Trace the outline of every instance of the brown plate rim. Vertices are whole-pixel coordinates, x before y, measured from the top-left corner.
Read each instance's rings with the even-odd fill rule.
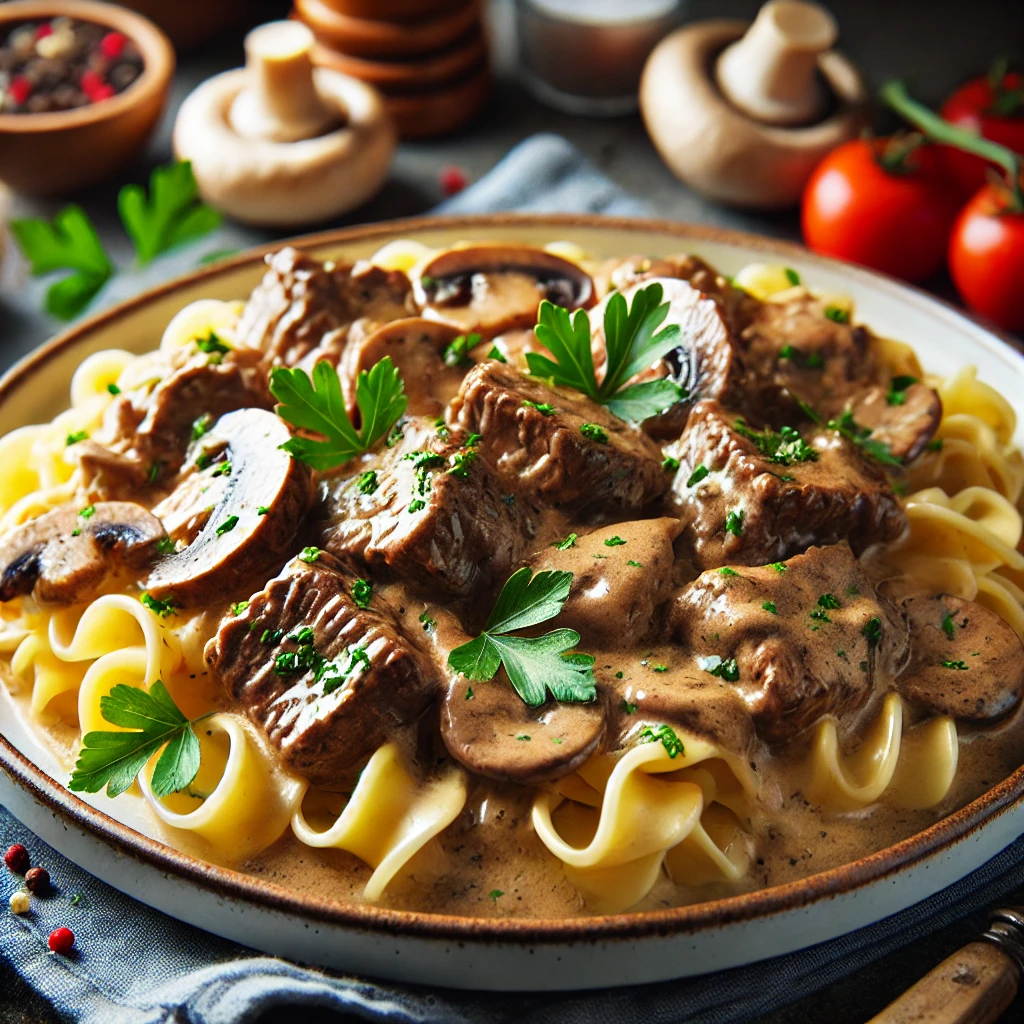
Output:
[[[332,926],[381,934],[498,944],[542,944],[628,940],[692,933],[801,908],[819,900],[838,897],[894,874],[963,839],[1024,795],[1024,765],[970,803],[914,836],[851,863],[800,880],[726,898],[669,909],[582,918],[550,919],[491,919],[406,911],[299,896],[283,887],[195,858],[147,837],[85,803],[45,773],[0,735],[0,768],[36,800],[121,853],[218,895],[271,911]],[[814,254],[797,244],[732,230],[657,219],[610,217],[593,214],[494,214],[411,218],[332,230],[267,244],[166,283],[93,316],[55,337],[20,361],[0,379],[0,403],[13,388],[40,371],[53,356],[88,333],[153,300],[260,260],[288,243],[304,249],[401,236],[419,231],[517,227],[620,229],[735,245],[783,256],[788,255],[842,269],[842,262]],[[859,267],[850,267],[888,292],[906,291],[956,317],[976,323],[1023,359],[1019,341],[925,291]]]

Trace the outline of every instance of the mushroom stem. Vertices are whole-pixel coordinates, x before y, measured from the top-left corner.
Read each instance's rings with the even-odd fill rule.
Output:
[[[239,94],[231,105],[229,120],[236,133],[244,137],[280,142],[292,142],[319,136],[337,123],[336,113],[322,100],[314,84],[311,52],[314,42],[313,33],[304,25],[295,21],[278,21],[259,26],[247,35],[245,45],[250,85]]]
[[[816,121],[823,113],[828,98],[817,74],[817,56],[834,45],[838,30],[832,15],[817,4],[795,0],[773,0],[761,8],[756,19],[742,39],[728,47],[717,60],[716,77],[721,92],[738,109],[755,120],[767,124],[792,125]]]

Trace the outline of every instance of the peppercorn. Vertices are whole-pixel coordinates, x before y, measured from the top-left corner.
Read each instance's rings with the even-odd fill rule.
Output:
[[[51,951],[57,954],[65,955],[69,953],[74,945],[75,939],[73,932],[64,926],[53,931],[48,938],[48,946]]]
[[[17,915],[23,914],[28,912],[30,908],[30,898],[28,893],[23,890],[17,890],[10,895],[9,904],[11,912]]]
[[[22,874],[26,872],[30,866],[30,858],[27,850],[21,843],[15,843],[8,848],[4,855],[4,861],[9,870],[15,873]]]
[[[26,885],[30,892],[36,895],[44,895],[49,891],[50,883],[50,876],[45,868],[36,866],[31,868],[26,872],[25,879]]]

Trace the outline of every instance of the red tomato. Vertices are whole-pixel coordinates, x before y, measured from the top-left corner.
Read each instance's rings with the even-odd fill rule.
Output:
[[[952,278],[961,296],[969,307],[1008,330],[1024,333],[1024,212],[1010,212],[1002,188],[986,185],[970,200],[957,219],[950,238],[949,267]]]
[[[1024,74],[1008,73],[1003,76],[997,95],[989,78],[973,79],[957,90],[947,99],[940,112],[945,119],[956,125],[1004,146],[1020,154],[1024,154]],[[941,149],[949,173],[964,191],[965,196],[972,195],[986,183],[986,169],[993,165],[978,156],[944,145]]]
[[[802,231],[807,246],[818,252],[853,262],[911,281],[921,280],[940,268],[945,257],[949,234],[959,206],[955,190],[943,175],[933,147],[923,147],[907,155],[899,172],[884,168],[882,159],[900,139],[851,140],[829,153],[813,173],[802,196]]]

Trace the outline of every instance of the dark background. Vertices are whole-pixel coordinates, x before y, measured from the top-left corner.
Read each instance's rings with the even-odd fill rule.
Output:
[[[387,186],[368,206],[326,227],[423,213],[443,198],[437,177],[443,166],[456,165],[473,180],[483,175],[516,143],[538,131],[554,131],[570,139],[623,188],[649,201],[659,217],[731,227],[792,239],[800,237],[795,214],[766,215],[746,214],[709,204],[677,182],[657,158],[638,117],[596,121],[559,114],[535,102],[516,81],[509,0],[491,0],[491,25],[497,80],[493,100],[484,115],[462,132],[443,140],[401,145]],[[828,0],[840,26],[840,47],[859,64],[872,87],[893,76],[905,77],[917,97],[935,105],[968,76],[984,73],[994,56],[1005,55],[1024,63],[1024,0]],[[868,1019],[929,969],[984,928],[984,914],[980,912],[914,946],[855,973],[832,988],[763,1019],[759,1024],[827,1021],[831,1024],[858,1024]],[[73,197],[91,213],[114,260],[126,268],[131,252],[115,216],[116,190],[127,181],[145,181],[152,166],[170,159],[170,130],[177,105],[197,83],[215,72],[242,64],[242,29],[191,53],[181,54],[172,101],[145,160],[125,171],[122,179]],[[60,329],[40,311],[44,284],[28,279],[17,256],[0,266],[0,370]],[[20,1024],[55,1021],[53,1012],[0,963],[0,1020]],[[690,0],[684,4],[684,19],[735,16],[751,18],[760,5],[756,0]],[[159,259],[146,275],[124,275],[117,287],[134,291],[193,268],[194,255]],[[223,246],[240,247],[273,239],[275,234],[228,224],[202,252]],[[284,13],[288,5],[267,0],[246,0],[249,25]],[[63,203],[15,200],[15,215],[52,215]],[[1019,999],[1004,1020],[1024,1019],[1024,1000]],[[949,282],[942,277],[928,283],[941,294],[951,295]],[[1024,890],[1006,900],[1024,903]],[[284,1014],[263,1019],[284,1021]],[[328,1018],[308,1016],[315,1024]],[[170,7],[178,0],[161,0]]]

